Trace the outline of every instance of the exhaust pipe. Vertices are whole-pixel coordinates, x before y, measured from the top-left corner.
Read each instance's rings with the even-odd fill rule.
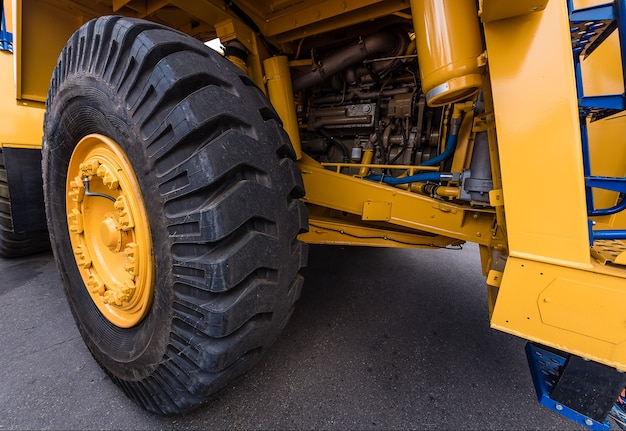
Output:
[[[376,55],[381,55],[385,57],[392,57],[403,54],[406,48],[408,42],[398,34],[387,32],[383,32],[361,38],[358,42],[340,50],[321,61],[317,65],[316,69],[293,78],[293,91],[296,92],[320,83],[329,77],[357,63],[361,62],[367,58]]]

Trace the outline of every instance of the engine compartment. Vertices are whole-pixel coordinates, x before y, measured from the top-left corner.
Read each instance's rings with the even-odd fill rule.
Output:
[[[293,87],[296,97],[296,109],[303,152],[329,168],[345,174],[393,185],[440,199],[463,201],[481,205],[489,204],[488,193],[492,188],[487,132],[474,132],[473,119],[483,113],[482,93],[477,93],[459,105],[464,109],[453,119],[455,105],[429,106],[421,81],[414,33],[409,28],[395,26],[364,37],[360,37],[345,45],[317,53],[310,64],[294,68],[292,75]]]

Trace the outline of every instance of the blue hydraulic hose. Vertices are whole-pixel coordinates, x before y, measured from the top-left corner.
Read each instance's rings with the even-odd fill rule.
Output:
[[[452,155],[455,149],[457,141],[458,136],[457,132],[449,135],[446,141],[446,147],[444,151],[439,155],[420,164],[420,166],[433,166],[438,164]]]
[[[398,178],[389,176],[377,175],[372,175],[365,177],[365,179],[374,181],[383,182],[390,185],[395,185],[408,184],[416,182],[441,181],[442,175],[449,177],[450,173],[434,172],[427,172],[405,177]],[[456,146],[458,134],[456,133],[452,133],[448,136],[445,150],[439,155],[421,164],[420,166],[432,166],[438,164],[452,155]]]
[[[381,182],[391,185],[397,185],[408,184],[416,182],[423,182],[448,180],[452,178],[452,173],[434,172],[422,173],[400,178],[381,175],[371,175],[363,178],[364,179]],[[451,120],[450,132],[446,140],[446,147],[441,154],[419,165],[422,166],[432,166],[436,165],[450,157],[454,153],[457,142],[459,129],[461,122],[461,115],[456,115],[456,108]]]
[[[408,184],[415,182],[440,181],[441,177],[444,173],[436,172],[429,172],[427,173],[422,173],[410,176],[399,178],[389,176],[377,175],[372,175],[365,177],[365,179],[374,181],[383,182],[387,184],[393,185]]]

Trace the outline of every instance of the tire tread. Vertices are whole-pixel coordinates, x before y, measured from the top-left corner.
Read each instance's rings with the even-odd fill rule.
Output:
[[[0,147],[0,257],[7,258],[12,258],[21,257],[49,250],[50,246],[48,231],[44,229],[26,232],[14,232],[12,218],[8,181],[2,149]]]
[[[146,366],[139,377],[124,377],[129,366],[102,355],[84,329],[80,330],[95,357],[126,394],[147,410],[162,414],[184,413],[211,398],[232,380],[249,369],[276,338],[288,320],[303,283],[298,271],[306,260],[306,247],[295,238],[307,228],[306,208],[298,198],[304,195],[304,186],[295,162],[295,153],[274,109],[251,79],[200,42],[174,30],[133,18],[103,17],[89,22],[76,32],[63,51],[52,78],[47,105],[62,112],[61,90],[69,85],[80,86],[87,78],[101,82],[114,93],[112,97],[119,101],[119,118],[128,117],[147,162],[136,174],[154,181],[152,199],[161,205],[160,226],[166,233],[170,255],[161,260],[170,267],[164,279],[171,280],[171,316],[162,335],[168,338],[159,363]],[[125,125],[95,112],[81,114],[97,123],[107,121],[124,131]],[[85,97],[99,97],[98,89],[85,89]],[[50,142],[43,160],[50,160],[55,142]],[[46,124],[62,114],[46,112]],[[91,130],[90,121],[85,120],[78,130]],[[81,316],[75,319],[81,328]],[[111,338],[124,336],[115,332]]]

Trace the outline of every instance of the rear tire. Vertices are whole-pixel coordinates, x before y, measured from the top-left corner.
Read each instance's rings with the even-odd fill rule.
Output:
[[[12,218],[11,205],[6,168],[2,149],[0,147],[0,257],[7,258],[13,258],[25,256],[45,251],[50,249],[50,243],[47,229],[24,232],[14,232]]]
[[[251,367],[284,327],[300,294],[302,279],[298,273],[306,258],[306,247],[295,238],[307,225],[305,205],[297,199],[304,194],[303,184],[294,160],[294,152],[275,111],[250,79],[217,53],[182,33],[145,21],[115,17],[103,17],[87,23],[72,36],[60,56],[51,81],[44,127],[43,168],[46,209],[54,252],[69,303],[81,335],[96,360],[129,397],[148,410],[162,414],[185,413],[205,401]],[[107,314],[111,307],[124,307],[124,301],[100,303],[101,296],[86,288],[94,264],[85,265],[76,250],[76,227],[69,233],[68,214],[76,165],[84,177],[89,170],[71,159],[87,135],[99,136],[123,153],[118,159],[131,180],[122,192],[109,184],[106,194],[130,193],[136,180],[135,216],[148,220],[153,260],[146,265],[150,270],[148,311],[125,328]],[[97,270],[104,278],[116,271],[112,260],[102,259]],[[115,219],[115,208],[106,213],[107,197],[88,197],[106,209],[99,212]],[[85,217],[85,230],[97,230],[92,221]],[[89,214],[94,205],[82,205],[80,211]]]

